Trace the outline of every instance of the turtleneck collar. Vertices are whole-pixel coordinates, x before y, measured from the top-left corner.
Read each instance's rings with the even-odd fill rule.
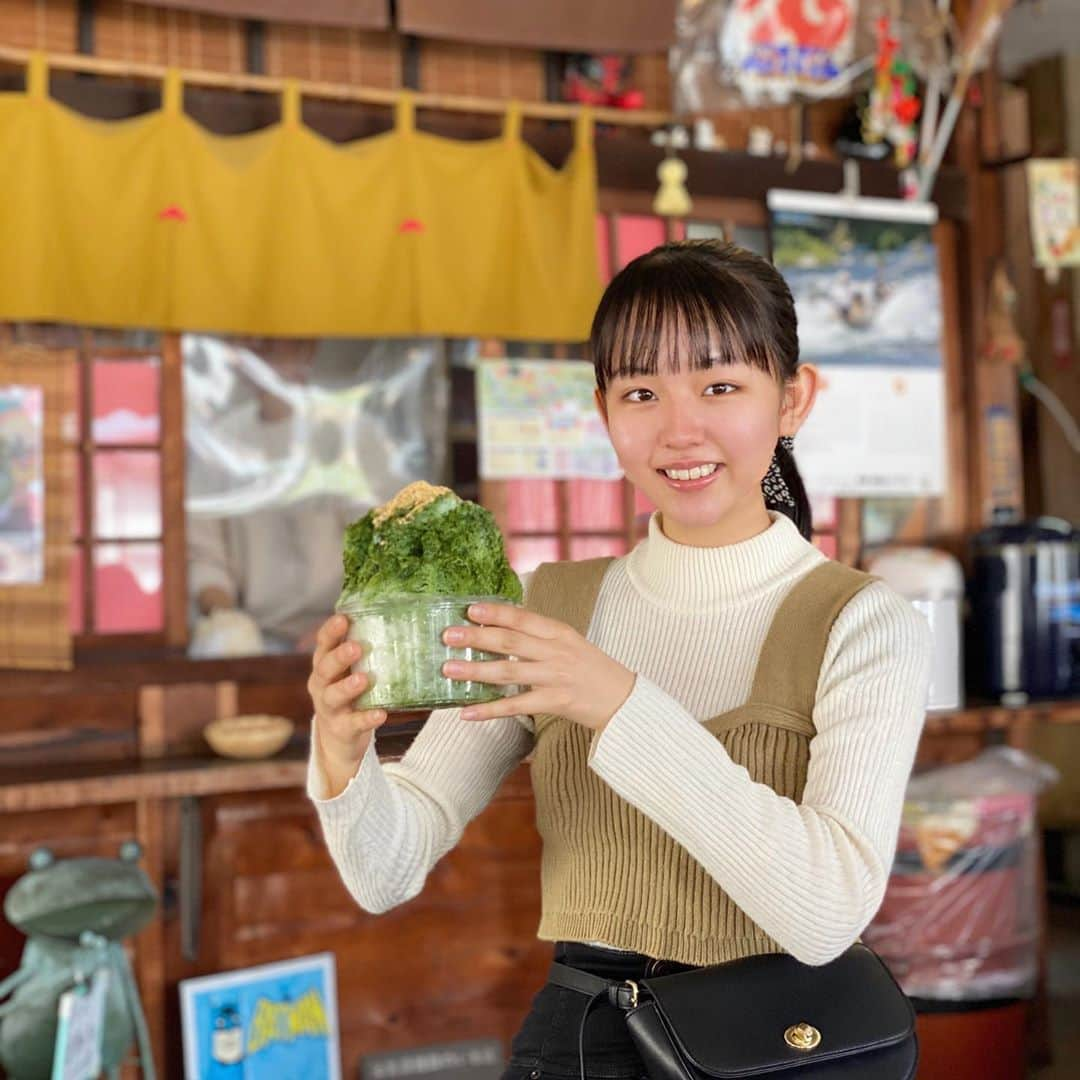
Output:
[[[792,521],[780,512],[769,511],[771,525],[758,535],[739,543],[710,547],[694,547],[674,542],[662,533],[659,512],[650,518],[648,537],[636,546],[627,559],[627,570],[632,583],[647,599],[671,610],[704,611],[750,599],[762,590],[775,586],[780,579],[797,572],[810,555],[821,555],[801,535]]]

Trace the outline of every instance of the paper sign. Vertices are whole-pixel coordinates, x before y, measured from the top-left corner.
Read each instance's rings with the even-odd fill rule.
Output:
[[[559,478],[618,479],[622,474],[594,400],[595,381],[592,364],[579,361],[525,361],[500,359],[480,361],[477,368],[480,474],[484,479]]]
[[[498,1080],[504,1070],[504,1050],[498,1039],[483,1039],[433,1045],[375,1054],[365,1055],[360,1063],[360,1080]]]
[[[83,984],[64,993],[60,996],[57,1034],[53,1061],[52,1080],[96,1080],[102,1069],[101,1047],[104,1021],[104,1011],[109,972],[103,968],[96,971],[88,984]]]

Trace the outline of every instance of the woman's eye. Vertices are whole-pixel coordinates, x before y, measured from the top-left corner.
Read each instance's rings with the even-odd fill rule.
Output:
[[[624,396],[624,400],[635,402],[640,402],[649,400],[653,398],[653,394],[650,390],[638,388],[627,392]]]
[[[737,389],[734,385],[725,383],[720,383],[716,384],[712,384],[707,388],[706,393],[716,396],[723,396],[733,392]]]

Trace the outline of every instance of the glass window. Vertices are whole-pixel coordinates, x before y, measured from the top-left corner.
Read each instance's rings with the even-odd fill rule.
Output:
[[[558,517],[557,484],[555,480],[538,478],[510,481],[507,486],[507,520],[509,528],[513,533],[554,532],[558,530]]]
[[[100,544],[94,549],[95,605],[95,630],[100,633],[125,633],[159,631],[164,623],[161,544],[157,543],[139,544]]]
[[[93,361],[92,390],[93,412],[93,440],[99,444],[155,445],[160,440],[160,420],[159,416],[160,386],[159,365],[155,358],[141,361],[104,359]]]
[[[569,481],[569,518],[571,531],[621,531],[624,527],[625,517],[623,480],[574,479]]]
[[[162,531],[160,454],[156,451],[103,451],[95,454],[93,459],[95,536],[104,540],[160,538]]]

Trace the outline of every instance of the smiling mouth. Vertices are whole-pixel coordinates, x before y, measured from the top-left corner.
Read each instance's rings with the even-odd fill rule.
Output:
[[[669,479],[680,481],[696,480],[713,475],[720,466],[715,463],[710,463],[687,469],[662,469],[656,470]]]

